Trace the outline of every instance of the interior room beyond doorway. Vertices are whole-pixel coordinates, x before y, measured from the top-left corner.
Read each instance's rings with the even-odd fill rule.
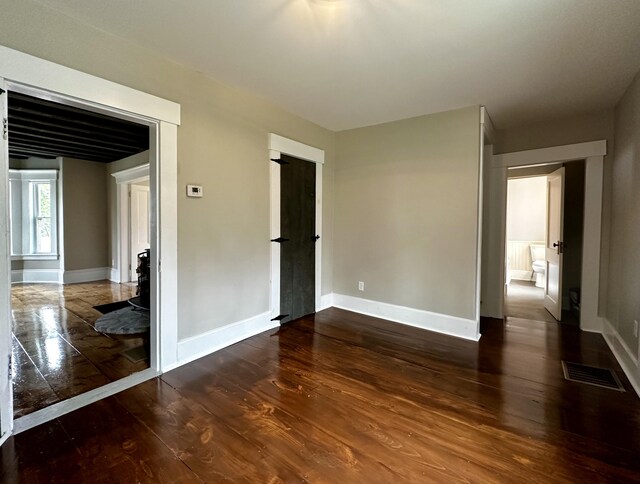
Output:
[[[103,305],[134,297],[136,290],[135,284],[117,284],[106,281],[96,282],[65,285],[53,284],[19,284],[12,287],[12,315],[14,327],[13,342],[13,357],[15,369],[14,390],[14,417],[20,417],[145,369],[149,366],[148,350],[149,340],[148,333],[128,335],[108,334],[96,331],[95,322],[102,314],[99,308]]]
[[[584,160],[569,163],[510,169],[508,173],[505,254],[505,316],[552,322],[558,320],[545,308],[548,262],[548,246],[552,247],[554,241],[548,240],[549,221],[548,216],[549,199],[548,176],[564,166],[564,193],[562,225],[563,231],[563,257],[561,275],[561,297],[562,317],[557,319],[565,323],[580,324],[580,307],[584,193]]]

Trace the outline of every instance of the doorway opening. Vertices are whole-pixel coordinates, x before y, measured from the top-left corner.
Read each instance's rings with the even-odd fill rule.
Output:
[[[507,169],[507,200],[505,240],[505,278],[504,311],[505,316],[550,322],[560,321],[564,323],[580,325],[580,317],[584,219],[585,181],[585,160]]]
[[[176,103],[5,47],[0,45],[0,118],[3,122],[3,134],[0,138],[0,186],[5,187],[0,192],[0,314],[0,368],[0,446],[11,436],[157,376],[161,371],[177,365],[177,212],[177,129],[180,122],[180,105]],[[105,385],[59,402],[16,419],[13,414],[13,383],[11,308],[11,256],[9,196],[9,132],[7,96],[10,92],[19,93],[100,114],[147,127],[148,133],[151,192],[151,249],[149,265],[150,276],[150,367]],[[104,266],[100,270],[103,280],[110,269]],[[85,276],[93,271],[80,271],[71,276]],[[73,280],[62,281],[69,283],[78,282]]]
[[[72,106],[33,91],[28,94],[15,90],[7,90],[9,175],[9,201],[11,272],[12,357],[14,371],[13,418],[22,417],[150,368],[150,306],[139,305],[134,309],[130,303],[141,290],[138,284],[119,284],[110,282],[109,248],[115,227],[111,218],[115,201],[108,193],[109,170],[143,153],[147,163],[150,144],[150,126],[93,111],[84,107]],[[145,241],[149,249],[148,229]]]

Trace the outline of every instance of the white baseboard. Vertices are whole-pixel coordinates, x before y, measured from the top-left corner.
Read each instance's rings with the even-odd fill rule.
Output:
[[[120,283],[120,271],[116,268],[110,268],[110,272],[109,279],[112,282],[116,283]]]
[[[626,344],[620,337],[618,333],[607,319],[603,318],[603,333],[604,338],[630,382],[639,397],[640,395],[640,363],[637,356],[630,350]]]
[[[476,341],[480,340],[479,323],[474,320],[467,319],[406,307],[338,294],[332,294],[333,306],[355,312],[408,325],[465,339]]]
[[[11,270],[11,283],[61,283],[61,271],[58,269],[24,269],[22,270]]]
[[[63,283],[66,284],[90,282],[109,279],[110,273],[110,268],[104,267],[94,268],[68,271],[64,271],[63,276]]]
[[[279,327],[279,321],[270,321],[270,312],[266,312],[251,318],[224,326],[199,335],[182,340],[178,342],[178,362],[169,368],[163,368],[164,372],[190,362],[265,331]]]
[[[335,296],[331,293],[329,294],[323,295],[321,296],[320,307],[316,309],[319,311],[329,308],[333,306],[333,296]]]

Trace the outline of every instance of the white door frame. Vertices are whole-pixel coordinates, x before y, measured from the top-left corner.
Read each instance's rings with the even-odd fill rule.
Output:
[[[144,244],[145,248],[150,248],[150,237],[151,235],[149,231],[150,223],[150,214],[149,210],[150,202],[150,188],[148,185],[150,179],[146,179],[141,182],[147,182],[147,186],[134,183],[129,184],[129,242],[129,246],[128,250],[129,254],[129,274],[128,276],[130,281],[137,281],[137,277],[138,255],[141,253],[140,248],[136,249],[133,245],[134,227],[139,233],[140,227],[139,228],[140,220],[136,219],[138,226],[134,226],[134,212],[133,208],[134,192],[143,192],[147,202],[146,213],[146,243]],[[136,218],[139,214],[139,211],[136,216]]]
[[[589,142],[494,155],[491,170],[491,185],[493,194],[500,202],[501,213],[494,213],[499,218],[496,230],[500,231],[498,240],[505,241],[506,221],[506,192],[507,172],[509,168],[585,160],[585,194],[582,269],[581,282],[581,307],[580,328],[585,331],[602,332],[603,322],[598,313],[600,286],[601,239],[602,217],[602,202],[604,167],[604,157],[607,153],[606,139]],[[501,269],[494,280],[488,282],[493,286],[490,293],[499,299],[497,304],[490,304],[499,308],[499,314],[487,314],[487,316],[504,318],[504,269],[505,249],[504,244],[497,244],[488,256],[487,265],[494,264]]]
[[[4,79],[0,77],[0,87],[5,93],[0,96],[0,102],[3,106],[0,110],[0,210],[0,344],[2,348],[0,354],[0,445],[11,435],[13,427],[13,391],[10,370],[12,350],[11,302],[10,295],[11,287],[10,226],[9,195],[9,175],[8,144],[4,139],[2,116],[7,116],[7,102],[6,87]]]
[[[322,249],[322,176],[325,151],[275,134],[269,133],[270,192],[270,239],[276,239],[281,236],[280,211],[281,204],[280,181],[280,164],[271,160],[279,160],[282,154],[288,155],[311,162],[316,163],[316,195],[315,206],[316,234],[321,236],[315,243],[315,311],[321,311]],[[271,300],[270,309],[271,319],[280,316],[280,243],[271,242]]]
[[[116,240],[118,240],[115,272],[111,274],[111,280],[115,282],[122,283],[130,281],[129,272],[129,265],[133,263],[130,254],[130,204],[129,195],[130,185],[138,182],[149,180],[150,167],[149,162],[132,168],[113,173],[116,183]]]
[[[152,266],[156,271],[156,277],[152,278],[151,297],[151,317],[157,329],[151,333],[151,368],[112,383],[106,386],[69,399],[8,423],[14,432],[23,430],[60,416],[87,404],[137,384],[143,379],[151,378],[177,362],[177,130],[180,120],[180,105],[164,99],[2,46],[0,46],[0,77],[5,79],[8,90],[37,95],[58,102],[149,125],[150,137],[150,174],[157,201],[152,201]],[[0,237],[0,280],[10,280],[9,264],[4,260],[9,251],[6,233]],[[0,217],[7,218],[8,208],[7,189],[0,198]],[[8,314],[8,291],[0,286],[6,294],[0,295],[0,313]],[[8,159],[0,155],[0,172],[8,174]],[[0,324],[10,325],[10,321],[0,317]]]

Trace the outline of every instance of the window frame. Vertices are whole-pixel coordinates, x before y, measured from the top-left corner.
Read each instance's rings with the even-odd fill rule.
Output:
[[[11,260],[58,260],[60,256],[59,247],[59,214],[58,207],[60,194],[58,185],[59,175],[59,169],[9,169],[10,190],[14,190],[17,186],[20,190],[20,195],[22,204],[20,225],[21,235],[21,253],[15,253],[14,248],[13,229],[14,231],[13,194],[10,199],[11,237]],[[38,209],[36,205],[38,200],[37,185],[47,183],[50,188],[50,216],[51,252],[37,252],[38,240],[37,232],[38,228]]]

